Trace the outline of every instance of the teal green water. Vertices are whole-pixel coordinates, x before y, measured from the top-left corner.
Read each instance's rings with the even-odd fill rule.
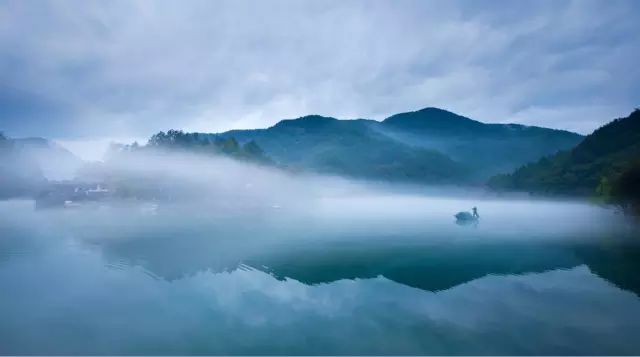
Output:
[[[215,211],[202,207],[159,207],[155,216],[135,206],[81,210],[34,211],[30,202],[0,202],[0,354],[640,354],[640,244],[635,226],[611,210],[582,203],[507,201],[481,201],[390,194],[324,199],[294,207]],[[478,225],[460,226],[454,224],[452,214],[477,203],[482,218]]]

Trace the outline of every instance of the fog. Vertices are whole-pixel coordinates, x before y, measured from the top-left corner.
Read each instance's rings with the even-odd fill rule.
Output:
[[[522,239],[539,235],[539,239],[553,237],[596,236],[602,232],[634,230],[635,225],[614,208],[579,200],[552,200],[519,195],[498,195],[478,187],[428,186],[361,180],[296,171],[272,165],[261,165],[225,157],[176,151],[146,150],[137,152],[113,152],[102,162],[96,162],[79,169],[76,181],[101,184],[111,190],[107,199],[91,201],[61,213],[59,209],[40,210],[32,215],[43,218],[58,215],[79,216],[86,224],[123,226],[130,220],[137,224],[137,215],[180,226],[197,225],[192,220],[200,219],[207,222],[220,216],[254,225],[259,216],[266,225],[281,225],[289,233],[296,231],[302,221],[303,236],[322,236],[326,232],[346,230],[350,232],[397,234],[408,233],[425,235],[424,240],[436,236],[480,235],[496,238]],[[478,208],[480,219],[467,225],[455,224],[454,213],[471,210],[472,206]],[[246,224],[240,223],[237,228],[241,229]]]
[[[520,197],[500,197],[477,188],[431,187],[351,180],[216,157],[174,152],[145,151],[112,155],[79,171],[76,182],[100,182],[114,192],[102,199],[36,210],[32,200],[0,201],[0,338],[0,354],[189,354],[318,353],[387,354],[472,353],[479,344],[494,340],[488,353],[554,353],[554,336],[576,326],[585,327],[567,337],[571,353],[627,353],[640,346],[630,342],[640,314],[640,283],[621,266],[636,271],[640,253],[636,225],[612,209],[582,201],[553,201]],[[469,224],[457,224],[453,214],[477,206],[481,219]],[[620,324],[630,327],[606,340],[587,338]],[[533,339],[522,338],[542,331],[553,331]]]
[[[2,214],[1,226],[27,232],[27,236],[52,236],[46,239],[70,239],[79,244],[102,247],[108,252],[134,249],[134,256],[124,255],[133,262],[139,254],[150,265],[172,277],[211,268],[234,269],[260,256],[252,266],[261,269],[266,263],[262,257],[281,252],[335,249],[335,243],[367,248],[392,246],[397,243],[409,247],[460,244],[502,245],[519,244],[596,244],[629,241],[637,232],[637,225],[614,209],[582,201],[545,200],[519,196],[504,197],[476,188],[422,186],[353,180],[341,177],[295,172],[289,169],[234,160],[225,157],[179,152],[147,150],[136,152],[114,152],[102,162],[86,166],[78,172],[77,181],[96,183],[110,190],[107,196],[97,200],[65,201],[63,205],[34,210],[33,201],[9,201],[0,203]],[[458,222],[453,216],[460,211],[470,211],[473,206],[478,208],[479,221]]]
[[[0,201],[0,262],[34,252],[61,249],[69,245],[96,252],[110,268],[141,266],[150,276],[171,281],[207,271],[216,273],[248,268],[266,272],[278,278],[291,278],[308,283],[331,282],[346,278],[373,278],[380,275],[407,285],[430,290],[438,290],[493,273],[523,273],[575,267],[584,263],[575,252],[610,247],[639,248],[637,224],[613,209],[581,201],[556,201],[518,197],[500,197],[482,190],[447,187],[430,187],[350,180],[345,178],[299,173],[217,157],[152,151],[110,158],[79,173],[78,178],[106,182],[107,187],[123,190],[122,180],[132,180],[155,189],[142,195],[114,196],[108,199],[36,210],[32,201]],[[415,280],[414,273],[398,275],[397,268],[413,261],[426,271],[455,266],[456,274]],[[480,220],[465,223],[456,221],[454,213],[478,207]]]
[[[306,235],[314,235],[315,231],[342,230],[386,232],[392,234],[416,229],[415,233],[437,232],[441,235],[474,233],[496,237],[519,237],[541,235],[563,236],[572,235],[596,235],[601,231],[632,229],[633,224],[613,208],[578,200],[553,200],[517,195],[498,195],[480,188],[428,186],[357,180],[342,177],[300,172],[272,165],[260,165],[216,155],[209,155],[175,151],[146,150],[137,152],[113,152],[102,162],[90,164],[78,171],[77,180],[105,185],[113,192],[109,198],[74,208],[74,215],[95,215],[98,209],[103,216],[99,221],[120,224],[128,219],[120,211],[136,211],[138,215],[158,215],[168,222],[185,225],[196,216],[205,220],[216,217],[227,217],[239,220],[251,220],[259,216],[274,224],[300,221],[305,222]],[[453,215],[460,211],[470,211],[472,207],[478,207],[480,220],[469,225],[456,225]],[[53,210],[38,212],[39,217],[57,213]],[[145,208],[151,203],[156,207],[151,211]]]

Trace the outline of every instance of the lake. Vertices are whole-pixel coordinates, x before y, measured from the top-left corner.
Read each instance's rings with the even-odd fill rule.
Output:
[[[640,236],[636,225],[614,210],[583,202],[535,201],[458,195],[452,198],[416,193],[366,191],[349,194],[336,193],[299,202],[260,207],[189,205],[160,205],[155,212],[133,205],[35,211],[31,201],[0,201],[0,354],[471,354],[640,354]],[[481,218],[478,224],[457,225],[452,214],[478,205]]]

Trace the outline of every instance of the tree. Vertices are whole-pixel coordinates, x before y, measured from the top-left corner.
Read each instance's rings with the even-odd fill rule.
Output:
[[[256,140],[252,140],[248,142],[243,146],[243,149],[248,155],[256,157],[260,157],[264,155],[264,151],[258,145],[255,141]]]
[[[221,149],[223,153],[228,154],[238,154],[240,150],[240,147],[238,143],[235,138],[231,137],[230,138],[222,139],[222,140],[218,142]]]
[[[596,194],[601,198],[607,200],[610,198],[611,194],[611,185],[610,180],[606,177],[602,177],[599,184],[596,188]]]
[[[629,209],[636,214],[640,214],[640,161],[623,172],[614,183],[611,192],[612,199],[623,206],[624,208]]]

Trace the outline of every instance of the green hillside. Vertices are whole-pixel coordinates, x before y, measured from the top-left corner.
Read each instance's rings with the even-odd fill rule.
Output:
[[[511,174],[496,176],[489,181],[490,186],[497,189],[523,191],[546,194],[591,196],[592,195],[608,196],[612,195],[626,195],[626,188],[622,186],[621,176],[630,181],[640,164],[640,110],[636,110],[627,117],[617,119],[596,130],[573,149],[561,152],[521,167]]]
[[[582,136],[567,131],[515,124],[486,124],[437,108],[426,108],[418,111],[398,114],[385,119],[380,125],[388,135],[414,146],[440,151],[471,170],[475,179],[483,181],[496,174],[509,172],[524,164],[561,150],[572,148],[582,140]]]
[[[268,155],[280,163],[297,170],[306,170],[364,178],[436,183],[457,183],[467,180],[470,173],[466,168],[438,151],[415,147],[394,139],[379,130],[377,122],[369,120],[341,120],[319,116],[308,116],[292,120],[284,120],[268,129],[232,131],[215,136],[236,138],[240,141],[255,140],[265,151]]]
[[[436,108],[426,108],[422,110],[394,115],[381,122],[363,119],[353,120],[343,120],[315,115],[281,121],[268,129],[236,130],[218,134],[208,134],[214,138],[235,138],[241,143],[253,140],[275,161],[291,168],[375,179],[412,181],[426,183],[479,183],[498,173],[507,172],[527,162],[574,146],[582,139],[581,135],[564,131],[510,124],[486,124]]]

